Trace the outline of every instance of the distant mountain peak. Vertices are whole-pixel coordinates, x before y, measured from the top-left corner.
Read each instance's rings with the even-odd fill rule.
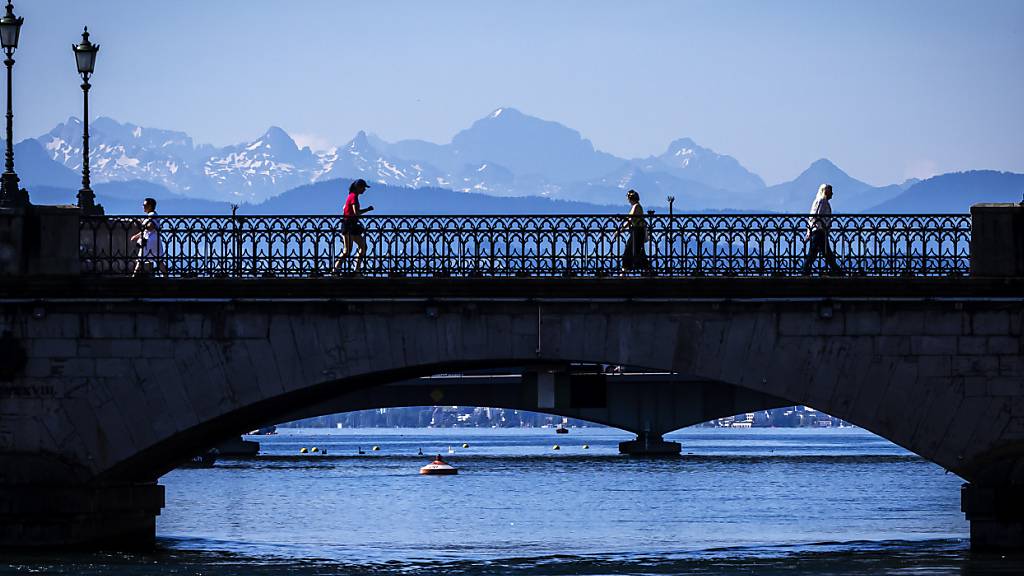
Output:
[[[347,146],[350,150],[374,150],[374,146],[372,145],[366,132],[360,129]]]
[[[259,140],[264,146],[281,151],[292,151],[298,149],[298,146],[288,133],[278,126],[270,126]]]
[[[807,171],[814,170],[837,170],[841,172],[843,171],[840,168],[827,158],[819,158],[810,164]]]
[[[503,116],[506,119],[527,116],[514,107],[499,107],[486,117],[489,119],[495,119]]]
[[[690,137],[684,137],[675,140],[670,143],[667,150],[669,153],[683,149],[704,149],[696,144]]]

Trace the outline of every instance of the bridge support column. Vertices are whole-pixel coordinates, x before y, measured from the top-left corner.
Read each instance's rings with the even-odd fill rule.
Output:
[[[29,549],[60,548],[77,548],[144,549],[154,545],[156,517],[164,505],[164,487],[154,482],[144,483],[97,486],[64,487],[37,485],[0,485],[0,548]]]
[[[681,451],[681,444],[673,441],[665,441],[660,434],[648,432],[640,432],[635,440],[619,442],[619,453],[634,456],[678,456]]]
[[[240,457],[252,457],[258,455],[260,449],[260,445],[257,441],[245,440],[240,436],[219,444],[215,447],[219,456]]]
[[[991,487],[965,483],[961,491],[961,506],[970,524],[971,551],[1024,551],[1024,485],[1011,485]]]

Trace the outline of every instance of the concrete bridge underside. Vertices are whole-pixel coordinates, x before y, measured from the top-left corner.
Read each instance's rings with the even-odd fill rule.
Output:
[[[0,544],[40,546],[151,543],[164,492],[155,481],[186,456],[257,426],[302,416],[315,406],[378,407],[382,399],[369,389],[433,374],[497,367],[546,367],[582,363],[623,365],[687,375],[700,383],[676,383],[672,426],[774,404],[805,404],[864,427],[969,480],[963,499],[976,547],[1024,547],[1024,368],[1021,283],[952,279],[927,283],[844,280],[844,284],[724,281],[617,281],[577,283],[538,279],[423,284],[393,279],[205,284],[192,280],[0,285],[0,476]],[[631,429],[663,427],[647,390],[607,387],[608,406],[602,415],[568,401],[566,413]],[[733,403],[720,414],[693,406],[731,389]],[[541,411],[560,413],[557,380],[553,390],[555,408]],[[395,398],[423,392],[393,388]],[[189,296],[191,292],[220,294],[216,299]]]
[[[480,406],[534,411],[590,421],[635,433],[637,440],[620,443],[620,452],[635,455],[677,455],[681,449],[679,443],[663,441],[665,433],[713,419],[789,405],[784,399],[720,382],[709,382],[669,373],[608,374],[582,371],[572,366],[537,367],[522,374],[478,374],[421,378],[354,390],[329,401],[303,408],[288,415],[286,421],[357,410],[439,405]]]

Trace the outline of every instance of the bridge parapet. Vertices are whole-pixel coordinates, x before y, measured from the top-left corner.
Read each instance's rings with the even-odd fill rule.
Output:
[[[369,276],[479,277],[484,276],[617,276],[624,237],[618,231],[623,219],[613,215],[515,216],[383,216],[366,218],[368,249],[363,270]],[[1024,277],[1024,204],[977,204],[968,215],[837,215],[832,218],[830,238],[844,272],[856,276],[947,276]],[[163,261],[173,276],[229,278],[316,277],[331,273],[342,243],[338,216],[163,216],[159,219]],[[674,277],[725,276],[788,276],[800,274],[807,247],[806,215],[728,215],[649,215],[645,245],[649,266],[634,273]],[[138,230],[138,217],[82,217],[77,207],[34,206],[26,210],[0,209],[0,275],[128,275],[134,268],[139,250],[129,238]]]
[[[971,275],[993,277],[1024,277],[1024,203],[1017,204],[978,204],[971,207],[972,233],[970,253],[971,257]]]

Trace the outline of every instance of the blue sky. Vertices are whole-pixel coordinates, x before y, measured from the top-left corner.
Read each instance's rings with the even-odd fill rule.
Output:
[[[390,140],[415,138],[447,143],[455,132],[498,107],[508,106],[576,128],[600,149],[629,158],[661,153],[672,140],[686,136],[739,160],[771,183],[791,179],[818,157],[828,157],[854,176],[876,185],[955,170],[987,168],[1024,172],[1024,2],[1018,1],[599,1],[518,0],[497,2],[190,0],[167,2],[130,0],[15,0],[16,12],[26,18],[15,70],[15,140],[44,133],[70,115],[81,116],[81,97],[70,47],[86,24],[101,47],[91,100],[92,113],[148,126],[186,131],[198,141],[223,145],[252,139],[277,124],[313,147],[346,142],[361,128]]]

